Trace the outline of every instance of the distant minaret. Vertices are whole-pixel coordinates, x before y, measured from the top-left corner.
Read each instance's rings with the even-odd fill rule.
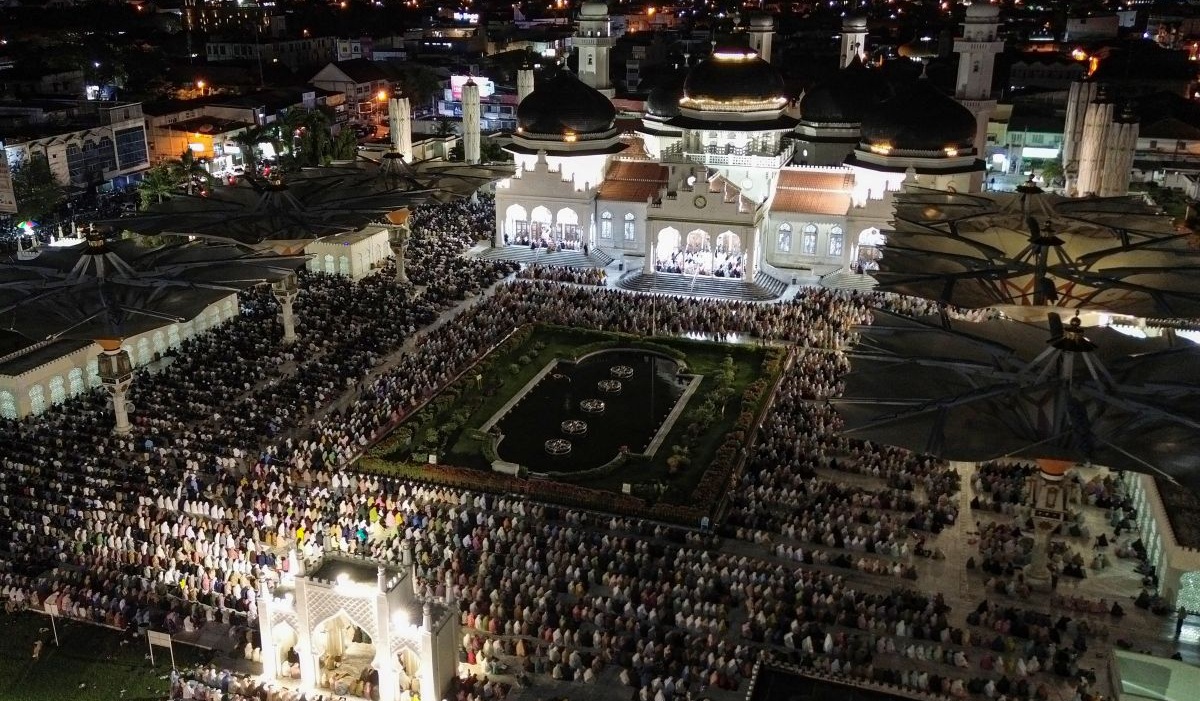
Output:
[[[754,15],[749,22],[750,46],[762,59],[768,62],[772,62],[772,55],[773,41],[775,29],[773,15]]]
[[[840,68],[850,64],[857,54],[862,61],[866,62],[867,20],[864,16],[853,15],[845,18],[842,25]]]
[[[992,94],[992,80],[996,55],[1003,51],[1003,42],[998,38],[999,8],[994,5],[977,2],[968,6],[963,27],[963,35],[954,41],[954,51],[959,54],[959,65],[955,96],[976,118],[976,131],[974,145],[978,158],[986,159],[987,130],[990,119],[996,108],[997,103]],[[984,173],[972,177],[972,191],[981,190]]]
[[[590,1],[582,4],[577,33],[573,41],[579,52],[578,59],[578,76],[584,83],[611,98],[616,94],[611,82],[609,62],[611,49],[614,43],[607,3]]]
[[[476,164],[480,162],[480,118],[481,112],[479,87],[470,77],[462,88],[464,161],[469,164]]]
[[[1099,84],[1094,81],[1084,79],[1073,82],[1070,87],[1064,127],[1064,138],[1061,158],[1067,193],[1074,194],[1078,192],[1078,178],[1082,145],[1084,133],[1084,124],[1088,107],[1096,98]]]
[[[533,67],[525,63],[518,71],[517,78],[517,88],[518,104],[526,98],[534,89],[535,84]]]
[[[1085,117],[1082,142],[1080,150],[1078,179],[1076,189],[1076,196],[1098,195],[1103,187],[1103,175],[1108,148],[1109,133],[1114,121],[1115,106],[1109,98],[1105,87],[1101,86],[1095,99],[1088,105]]]
[[[1112,197],[1128,195],[1129,184],[1140,127],[1139,118],[1132,106],[1127,103],[1110,127],[1107,141],[1108,151],[1105,157],[1101,186],[1097,194],[1104,197]]]
[[[412,140],[411,107],[409,99],[406,97],[390,98],[388,103],[389,133],[393,152],[399,153],[403,156],[405,163],[412,163],[413,157]]]

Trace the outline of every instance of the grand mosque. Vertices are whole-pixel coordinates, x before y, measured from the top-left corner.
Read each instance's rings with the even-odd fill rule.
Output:
[[[945,94],[923,76],[896,91],[865,58],[866,23],[849,17],[843,27],[840,69],[835,77],[791,101],[772,59],[773,18],[756,16],[749,25],[749,46],[717,44],[708,56],[660,82],[648,93],[643,114],[631,119],[614,108],[607,65],[614,40],[605,3],[584,3],[576,43],[580,50],[578,75],[565,70],[535,86],[531,69],[519,76],[518,127],[508,148],[516,160],[515,175],[496,184],[496,244],[594,250],[624,261],[632,270],[753,279],[761,272],[781,280],[815,280],[838,272],[868,269],[892,217],[891,197],[905,180],[941,190],[977,193],[983,186],[986,123],[995,106],[991,93],[993,61],[1002,46],[996,5],[970,5],[961,35],[954,43],[960,66],[954,97]]]

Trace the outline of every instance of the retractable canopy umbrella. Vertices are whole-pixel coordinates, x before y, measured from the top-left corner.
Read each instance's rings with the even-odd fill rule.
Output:
[[[965,309],[1006,305],[1046,305],[1077,309],[1092,309],[1152,318],[1194,318],[1200,315],[1200,252],[1190,231],[1177,230],[1169,217],[1139,198],[1067,198],[1044,193],[1030,182],[1016,192],[970,195],[914,188],[897,195],[894,231],[889,233],[874,275],[881,290],[942,301]]]
[[[1162,474],[1195,490],[1200,489],[1200,349],[1190,343],[1176,343],[1170,334],[1160,338],[1136,339],[1107,328],[1084,330],[1076,319],[1064,327],[1054,314],[1046,326],[1000,319],[974,323],[943,317],[911,318],[877,310],[873,325],[859,328],[860,341],[850,355],[851,371],[846,375],[844,395],[834,401],[848,435],[931,454],[950,460],[981,461],[1004,457],[1089,461],[1109,467]]]

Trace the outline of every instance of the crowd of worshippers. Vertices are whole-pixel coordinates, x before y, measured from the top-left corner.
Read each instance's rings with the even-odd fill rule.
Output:
[[[879,294],[813,289],[777,305],[643,296],[537,280],[506,283],[425,334],[421,330],[456,301],[486,288],[512,268],[458,256],[474,237],[462,227],[487,224],[478,204],[417,209],[410,251],[410,276],[425,292],[416,296],[384,275],[355,283],[321,275],[303,275],[297,308],[299,342],[283,346],[270,296],[247,294],[240,318],[183,345],[159,373],[136,378],[134,434],[115,437],[102,394],[93,393],[33,418],[0,424],[0,593],[17,606],[56,604],[64,615],[118,627],[132,636],[149,629],[178,633],[220,623],[250,654],[258,644],[256,592],[296,566],[294,559],[273,554],[291,548],[304,559],[332,550],[413,565],[424,594],[460,602],[464,660],[494,671],[508,665],[526,680],[539,673],[586,684],[612,666],[641,699],[680,698],[707,688],[739,689],[766,650],[821,669],[940,693],[974,689],[955,652],[933,676],[911,673],[896,650],[909,638],[939,639],[948,629],[944,604],[907,592],[868,595],[847,583],[836,557],[889,562],[904,555],[905,533],[954,522],[952,483],[941,466],[903,453],[844,439],[829,405],[799,402],[835,392],[838,354],[875,304],[929,311]],[[828,362],[805,356],[784,378],[785,392],[767,424],[779,427],[778,442],[756,448],[733,508],[737,522],[712,533],[358,473],[346,467],[350,459],[514,328],[534,321],[629,332],[754,336],[825,349]],[[845,469],[884,477],[879,490],[838,488],[819,473]],[[908,514],[867,526],[861,516],[886,509]],[[756,555],[724,552],[723,540],[741,538]],[[497,688],[479,684],[462,701],[496,697]],[[773,548],[766,532],[795,541],[786,555]],[[805,504],[798,514],[780,517],[778,507],[792,498]],[[391,352],[411,342],[411,351],[394,359]]]
[[[605,286],[607,282],[607,275],[605,269],[592,267],[552,266],[534,264],[523,267],[515,276],[521,279],[547,280],[556,282],[583,285]]]

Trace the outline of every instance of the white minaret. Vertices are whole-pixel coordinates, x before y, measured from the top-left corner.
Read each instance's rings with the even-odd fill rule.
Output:
[[[1104,197],[1112,197],[1128,195],[1129,184],[1140,126],[1138,116],[1130,105],[1126,105],[1109,128],[1107,143],[1108,149],[1104,162],[1104,168],[1100,188],[1097,194]]]
[[[1097,93],[1096,99],[1088,105],[1085,118],[1083,137],[1080,149],[1078,180],[1075,195],[1080,196],[1100,194],[1103,184],[1103,175],[1108,148],[1109,133],[1114,121],[1114,105],[1109,99],[1103,87]]]
[[[768,62],[772,62],[772,51],[775,28],[773,15],[756,15],[751,18],[749,25],[750,46],[762,59]]]
[[[465,162],[469,164],[476,164],[480,162],[480,120],[481,112],[479,87],[472,79],[468,79],[462,90],[463,120],[463,135],[464,157]]]
[[[406,163],[412,163],[413,158],[412,139],[412,124],[411,105],[408,97],[389,98],[388,107],[389,129],[392,151],[402,155]]]
[[[534,89],[535,84],[533,68],[527,64],[519,69],[517,75],[517,88],[518,104],[526,98]]]
[[[992,94],[992,80],[996,55],[1003,51],[1003,42],[998,38],[999,16],[999,7],[976,1],[967,7],[962,36],[954,40],[954,51],[959,54],[959,66],[955,97],[976,117],[976,131],[974,145],[978,158],[987,159],[986,147],[988,125],[997,103]],[[972,177],[972,191],[979,191],[982,187],[984,172]]]
[[[578,49],[578,76],[584,83],[611,98],[616,94],[610,80],[609,54],[614,43],[607,3],[603,2],[589,1],[582,4],[578,26],[578,30],[573,42]]]
[[[1077,192],[1079,166],[1084,130],[1084,124],[1088,107],[1096,98],[1099,84],[1094,81],[1084,79],[1072,83],[1070,87],[1064,127],[1064,137],[1061,161],[1066,182],[1066,190],[1068,194]]]
[[[841,48],[840,67],[844,67],[850,64],[855,56],[859,56],[861,61],[866,61],[867,19],[862,16],[853,15],[845,18],[842,25]]]

